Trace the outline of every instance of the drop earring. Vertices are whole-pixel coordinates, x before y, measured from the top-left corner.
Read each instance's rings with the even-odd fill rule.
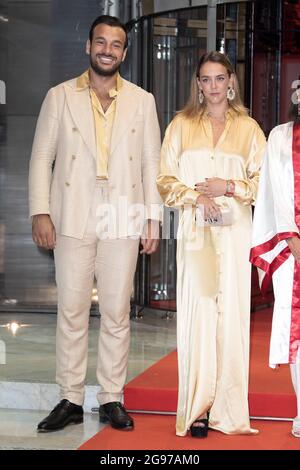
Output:
[[[202,104],[204,100],[204,95],[202,91],[203,90],[199,90],[198,99],[199,97],[199,103]]]
[[[227,93],[227,98],[229,101],[233,101],[235,97],[235,90],[231,87],[229,87]]]

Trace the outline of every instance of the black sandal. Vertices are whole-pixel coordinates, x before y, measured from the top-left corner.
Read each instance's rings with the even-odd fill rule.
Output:
[[[204,438],[207,437],[208,431],[208,419],[206,418],[204,419],[198,419],[192,424],[190,428],[191,436],[200,438]]]

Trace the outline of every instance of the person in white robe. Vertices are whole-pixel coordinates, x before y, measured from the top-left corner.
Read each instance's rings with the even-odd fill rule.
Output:
[[[228,434],[251,434],[256,432],[250,427],[248,401],[249,337],[251,267],[249,256],[251,244],[252,204],[255,200],[262,157],[265,147],[265,137],[257,122],[250,118],[240,99],[234,71],[227,57],[219,52],[210,52],[201,58],[192,81],[192,88],[190,100],[182,112],[178,113],[167,129],[161,153],[161,166],[157,184],[165,205],[178,208],[180,212],[177,245],[177,342],[179,382],[176,432],[177,436],[184,436],[190,431],[192,436],[206,437],[208,427]]]
[[[275,299],[273,313],[269,357],[269,366],[275,368],[281,364],[290,364],[291,376],[297,399],[297,415],[293,421],[292,434],[296,437],[300,437],[300,291],[300,143],[300,119],[297,111],[300,106],[300,89],[298,95],[299,105],[294,106],[294,120],[276,127],[271,131],[268,141],[266,153],[261,175],[254,217],[252,247],[250,257],[251,262],[258,267],[259,278],[262,292],[266,292],[268,285],[272,280]]]

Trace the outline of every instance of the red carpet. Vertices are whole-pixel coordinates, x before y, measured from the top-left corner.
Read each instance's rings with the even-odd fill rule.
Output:
[[[251,422],[252,426],[260,431],[259,435],[251,436],[240,436],[242,435],[231,436],[225,435],[219,432],[209,431],[208,439],[199,439],[188,436],[183,438],[175,436],[175,416],[150,415],[134,414],[135,424],[135,430],[131,432],[123,432],[107,427],[81,446],[79,450],[107,450],[111,451],[116,450],[276,450],[300,450],[300,439],[293,438],[290,434],[291,422],[280,422],[262,421],[254,420]]]
[[[135,414],[135,428],[133,432],[121,433],[108,427],[81,446],[81,449],[100,449],[104,450],[125,449],[167,449],[171,450],[200,449],[300,449],[300,439],[296,439],[290,436],[291,422],[279,422],[252,420],[252,426],[262,432],[256,436],[229,436],[213,431],[209,431],[209,439],[199,440],[191,437],[181,438],[175,436],[175,416]],[[268,357],[269,339],[271,324],[271,309],[255,312],[251,316],[250,386],[249,390],[250,416],[280,417],[293,418],[296,414],[296,401],[292,387],[288,365],[280,366],[278,370],[273,370],[268,367]],[[130,410],[155,411],[176,411],[177,395],[177,373],[176,352],[172,352],[130,382],[125,388],[125,407]]]
[[[296,402],[290,377],[289,366],[285,364],[275,371],[268,367],[268,357],[269,339],[271,324],[271,309],[267,310],[255,312],[251,315],[250,372],[249,402],[251,416],[290,417],[296,416]],[[125,389],[125,404],[127,409],[146,411],[176,411],[177,397],[177,367],[176,352],[172,352],[130,382]]]

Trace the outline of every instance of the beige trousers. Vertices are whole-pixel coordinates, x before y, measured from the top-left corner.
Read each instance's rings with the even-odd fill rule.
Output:
[[[82,405],[84,400],[84,384],[86,375],[88,354],[88,330],[92,291],[94,282],[96,276],[100,312],[101,316],[98,346],[97,379],[101,387],[98,396],[98,402],[102,404],[113,401],[121,401],[127,372],[127,367],[130,338],[130,299],[138,254],[139,240],[133,239],[100,239],[96,233],[97,217],[96,212],[99,204],[107,202],[107,182],[97,181],[93,202],[91,206],[84,238],[80,239],[57,235],[57,244],[54,252],[58,295],[58,315],[57,322],[56,355],[57,364],[56,379],[61,391],[61,398],[65,398],[75,404]]]

